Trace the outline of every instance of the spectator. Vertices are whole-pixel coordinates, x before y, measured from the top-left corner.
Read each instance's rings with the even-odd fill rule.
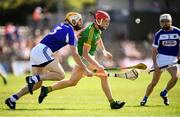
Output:
[[[32,26],[33,36],[35,36],[35,31],[36,29],[40,29],[41,22],[42,20],[42,15],[43,17],[42,12],[42,8],[38,6],[38,7],[35,8],[32,15]]]
[[[10,46],[11,46],[14,40],[16,40],[16,33],[17,35],[16,31],[17,33],[16,28],[12,23],[8,23],[5,27],[5,33],[4,31],[5,35],[4,33],[5,36],[5,40],[9,47]]]

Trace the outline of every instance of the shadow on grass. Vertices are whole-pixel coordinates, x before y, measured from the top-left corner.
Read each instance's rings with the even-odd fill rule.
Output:
[[[13,111],[33,111],[46,110],[79,110],[77,111],[81,110],[109,110],[107,109],[103,109],[99,108],[99,109],[96,108],[92,109],[93,108],[90,109],[86,108],[88,109],[80,108],[39,108],[35,109],[27,108],[22,108],[14,109],[16,110],[10,109],[0,108],[0,110],[4,110]]]
[[[65,110],[63,111],[69,110],[73,110],[75,111],[78,110],[76,111],[81,110],[111,110],[107,108],[18,108],[14,110],[9,109],[5,108],[0,108],[0,110],[4,110],[15,111],[32,111],[47,110]],[[165,107],[165,105],[147,105],[143,106],[137,105],[126,105],[122,108],[124,108],[128,107],[126,108],[131,107],[144,108],[151,107],[156,108],[161,107]]]
[[[141,107],[139,108],[148,107],[162,107],[166,105],[147,105],[143,106],[137,105],[128,105],[124,107]]]

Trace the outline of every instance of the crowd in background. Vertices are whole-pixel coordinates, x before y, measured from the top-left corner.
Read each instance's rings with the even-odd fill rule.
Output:
[[[33,12],[31,18],[31,22],[30,20],[29,26],[23,27],[17,26],[12,23],[8,23],[4,26],[3,30],[3,34],[0,38],[0,62],[3,67],[5,71],[18,75],[18,74],[30,72],[29,59],[30,52],[32,47],[36,45],[50,30],[50,25],[51,15],[46,8],[44,10],[40,7],[36,7]],[[148,33],[146,37],[148,38],[142,43],[136,42],[126,38],[125,34],[121,32],[122,33],[115,34],[115,39],[112,40],[108,39],[110,40],[105,39],[105,45],[112,54],[114,57],[113,61],[109,61],[105,60],[105,63],[101,52],[98,52],[97,55],[96,60],[97,58],[99,62],[105,66],[125,66],[132,62],[137,60],[139,61],[143,61],[150,57],[150,50],[153,37],[153,33]],[[65,47],[64,49],[58,52],[57,52],[55,56],[59,58],[61,62],[63,58],[64,63],[62,63],[65,68],[65,70],[70,70],[71,64],[73,60],[72,59],[68,59],[70,54],[69,51],[68,47]]]

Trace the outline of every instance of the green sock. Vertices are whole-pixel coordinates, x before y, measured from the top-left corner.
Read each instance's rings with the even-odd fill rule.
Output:
[[[109,102],[110,104],[114,102],[114,99],[110,99]]]
[[[52,87],[50,85],[48,88],[47,86],[45,90],[46,94],[47,94],[51,92],[52,91]]]

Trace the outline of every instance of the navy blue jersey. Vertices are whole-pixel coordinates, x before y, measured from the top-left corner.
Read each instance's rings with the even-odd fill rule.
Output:
[[[179,49],[180,33],[180,29],[176,28],[177,27],[172,27],[172,30],[170,31],[166,31],[162,29],[159,30],[155,35],[155,36],[152,46],[157,48],[158,49],[158,53],[171,56],[177,56],[178,54]]]
[[[60,49],[68,44],[74,46],[76,46],[76,37],[72,26],[66,23],[63,23],[59,24],[47,35],[39,42],[49,47],[52,51],[53,52],[54,52]]]

